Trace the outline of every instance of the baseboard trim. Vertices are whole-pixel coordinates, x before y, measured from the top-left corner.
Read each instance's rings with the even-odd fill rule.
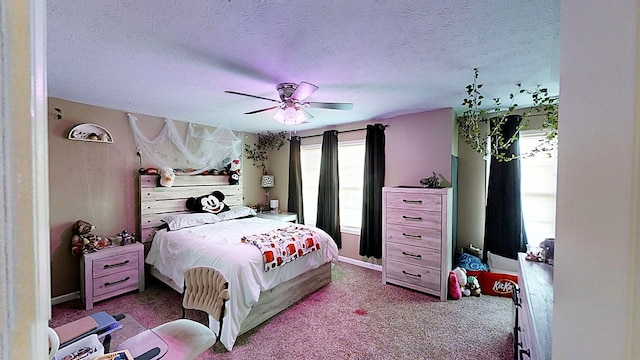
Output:
[[[66,294],[55,297],[51,299],[51,304],[53,305],[57,305],[62,303],[80,298],[80,293],[78,292],[74,292],[72,293]]]
[[[382,271],[382,267],[381,265],[373,264],[360,260],[350,258],[342,256],[338,256],[338,261],[345,262],[354,265],[366,268],[377,271]]]

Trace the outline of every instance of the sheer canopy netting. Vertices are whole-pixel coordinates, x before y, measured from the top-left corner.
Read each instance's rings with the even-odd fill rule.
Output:
[[[130,124],[134,137],[135,144],[140,156],[145,158],[147,162],[159,168],[166,167],[179,168],[183,166],[193,170],[185,173],[191,175],[196,175],[208,170],[215,169],[221,170],[235,159],[240,159],[242,147],[242,140],[230,128],[221,126],[212,131],[205,127],[189,123],[187,132],[184,142],[180,137],[173,121],[165,118],[165,125],[161,131],[155,138],[151,139],[143,134],[137,125],[137,119],[134,115],[128,114]]]

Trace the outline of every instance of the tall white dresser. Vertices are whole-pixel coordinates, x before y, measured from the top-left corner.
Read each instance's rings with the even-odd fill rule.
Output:
[[[383,187],[383,243],[382,252],[383,260],[382,283],[391,283],[439,297],[440,301],[446,301],[448,292],[448,275],[452,262],[452,210],[452,188],[392,187]]]

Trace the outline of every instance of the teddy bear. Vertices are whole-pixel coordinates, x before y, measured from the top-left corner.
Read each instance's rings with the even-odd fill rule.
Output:
[[[463,296],[471,296],[471,290],[466,287],[468,280],[467,273],[465,269],[460,267],[457,267],[450,271],[449,276],[449,293],[451,297],[456,300],[460,299]]]
[[[79,257],[84,254],[97,251],[111,245],[111,241],[107,237],[99,236],[91,234],[91,231],[95,229],[95,226],[83,220],[78,220],[73,224],[72,231],[73,234],[70,243],[70,251],[73,256]]]
[[[479,297],[481,294],[481,289],[479,283],[479,282],[476,276],[468,276],[467,279],[466,288],[470,293],[471,296],[475,296]]]

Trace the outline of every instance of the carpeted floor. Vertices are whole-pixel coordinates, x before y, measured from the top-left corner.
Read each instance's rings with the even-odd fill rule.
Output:
[[[380,272],[340,262],[332,270],[332,283],[253,330],[239,337],[232,351],[228,352],[219,343],[198,359],[360,359],[488,359],[512,359],[512,307],[511,299],[484,295],[440,302],[434,297],[391,285],[382,285]],[[82,310],[79,300],[54,306],[50,325],[54,327],[94,312],[103,310],[113,314],[126,313],[134,318],[139,325],[126,326],[113,338],[112,345],[134,335],[144,327],[149,328],[180,317],[180,296],[175,291],[152,279],[147,280],[147,290],[141,293],[131,293],[98,303],[89,311]],[[188,313],[188,317],[205,322],[204,314]]]

